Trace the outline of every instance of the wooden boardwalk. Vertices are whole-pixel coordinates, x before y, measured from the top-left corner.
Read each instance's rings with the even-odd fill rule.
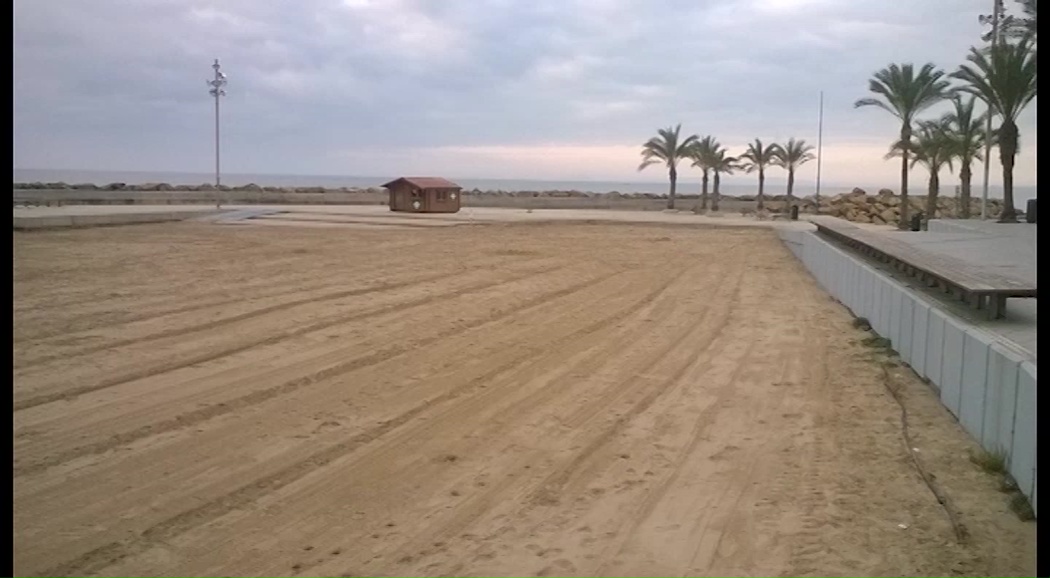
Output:
[[[930,253],[901,240],[893,238],[893,234],[885,234],[862,229],[844,220],[832,217],[810,217],[810,221],[817,226],[818,233],[869,257],[886,264],[925,283],[928,287],[941,289],[944,293],[967,303],[973,309],[985,311],[990,320],[1005,317],[1006,299],[1011,298],[1037,298],[1036,283],[1007,275],[949,256]]]

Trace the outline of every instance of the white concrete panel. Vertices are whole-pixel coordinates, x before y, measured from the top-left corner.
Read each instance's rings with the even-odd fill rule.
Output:
[[[876,303],[875,316],[878,321],[875,327],[878,334],[888,339],[890,326],[891,296],[891,289],[889,283],[881,278],[877,278],[876,282],[878,286],[878,298]]]
[[[859,274],[858,278],[859,292],[859,303],[858,307],[861,315],[870,321],[871,313],[872,287],[872,278],[870,273],[865,267],[858,267]]]
[[[1038,516],[1037,503],[1037,490],[1038,486],[1037,481],[1037,475],[1034,475],[1033,480],[1034,480],[1032,493],[1030,497],[1030,502],[1034,513]]]
[[[860,286],[858,278],[859,273],[858,268],[852,260],[846,260],[847,269],[846,274],[846,288],[845,295],[848,307],[857,315],[858,305],[857,294],[858,296]]]
[[[889,286],[890,291],[889,310],[889,331],[887,337],[890,339],[893,350],[900,351],[901,331],[901,315],[903,295],[902,289],[894,283],[890,281]]]
[[[1014,428],[1013,447],[1011,453],[1009,471],[1017,482],[1019,488],[1028,498],[1033,495],[1035,479],[1036,453],[1036,367],[1028,362],[1022,362],[1018,376],[1016,413]]]
[[[987,336],[980,332],[973,330],[967,330],[964,335],[963,359],[961,381],[960,409],[959,418],[962,425],[973,437],[979,440],[983,440],[983,432],[990,347],[990,341]]]
[[[1012,452],[1018,371],[1022,362],[1020,357],[993,342],[989,349],[988,384],[986,388],[983,431],[980,439],[982,447],[993,452]]]
[[[915,370],[920,376],[927,377],[926,370],[929,317],[929,313],[930,309],[928,305],[919,301],[912,302],[913,312],[913,334],[911,340],[911,359],[910,363]]]
[[[881,285],[878,281],[877,275],[871,269],[865,268],[866,280],[865,280],[867,296],[867,316],[869,323],[873,324],[877,322],[878,318],[877,314],[878,310],[878,300],[881,289]]]
[[[944,337],[945,315],[935,309],[929,309],[928,335],[926,349],[926,377],[938,387],[940,388],[942,365]]]
[[[910,296],[905,295],[901,302],[901,309],[899,315],[899,335],[900,339],[899,346],[895,346],[902,360],[912,366],[912,353],[913,355],[912,343],[914,335],[914,317],[913,313],[914,301]]]
[[[944,341],[940,387],[940,395],[941,401],[957,418],[960,414],[961,402],[961,385],[963,361],[963,350],[965,331],[953,318],[946,318],[944,329]]]

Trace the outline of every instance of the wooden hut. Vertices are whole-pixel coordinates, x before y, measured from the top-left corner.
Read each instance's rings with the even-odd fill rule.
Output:
[[[390,210],[394,211],[428,213],[455,213],[459,211],[461,204],[461,187],[452,182],[442,178],[432,177],[402,177],[387,183],[381,186],[389,190],[389,202]]]

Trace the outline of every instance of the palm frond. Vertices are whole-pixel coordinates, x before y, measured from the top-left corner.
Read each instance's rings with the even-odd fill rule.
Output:
[[[696,146],[698,136],[694,135],[687,136],[684,140],[680,140],[681,123],[673,127],[657,129],[657,136],[651,138],[642,145],[641,156],[643,161],[639,167],[639,171],[651,165],[664,163],[669,169],[674,169],[680,161],[690,157],[692,149]]]
[[[982,100],[998,115],[1004,119],[1015,121],[1022,110],[1037,96],[1037,61],[1035,52],[1031,50],[1031,38],[1025,37],[1016,43],[1000,42],[993,46],[980,49],[972,47],[967,58],[969,64],[964,64],[950,76],[963,82],[961,90],[974,95]]]

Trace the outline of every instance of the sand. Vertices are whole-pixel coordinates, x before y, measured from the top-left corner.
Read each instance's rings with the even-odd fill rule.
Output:
[[[959,544],[946,512],[920,478],[902,442],[900,408],[884,387],[884,371],[843,308],[824,294],[768,228],[713,229],[623,224],[511,224],[397,229],[231,226],[190,222],[14,234],[15,572],[19,575],[1032,575],[1036,526],[1013,515],[994,478],[970,463],[966,453],[977,448],[923,383],[901,366],[890,373],[911,411],[911,433],[927,468],[951,499],[970,537]]]

